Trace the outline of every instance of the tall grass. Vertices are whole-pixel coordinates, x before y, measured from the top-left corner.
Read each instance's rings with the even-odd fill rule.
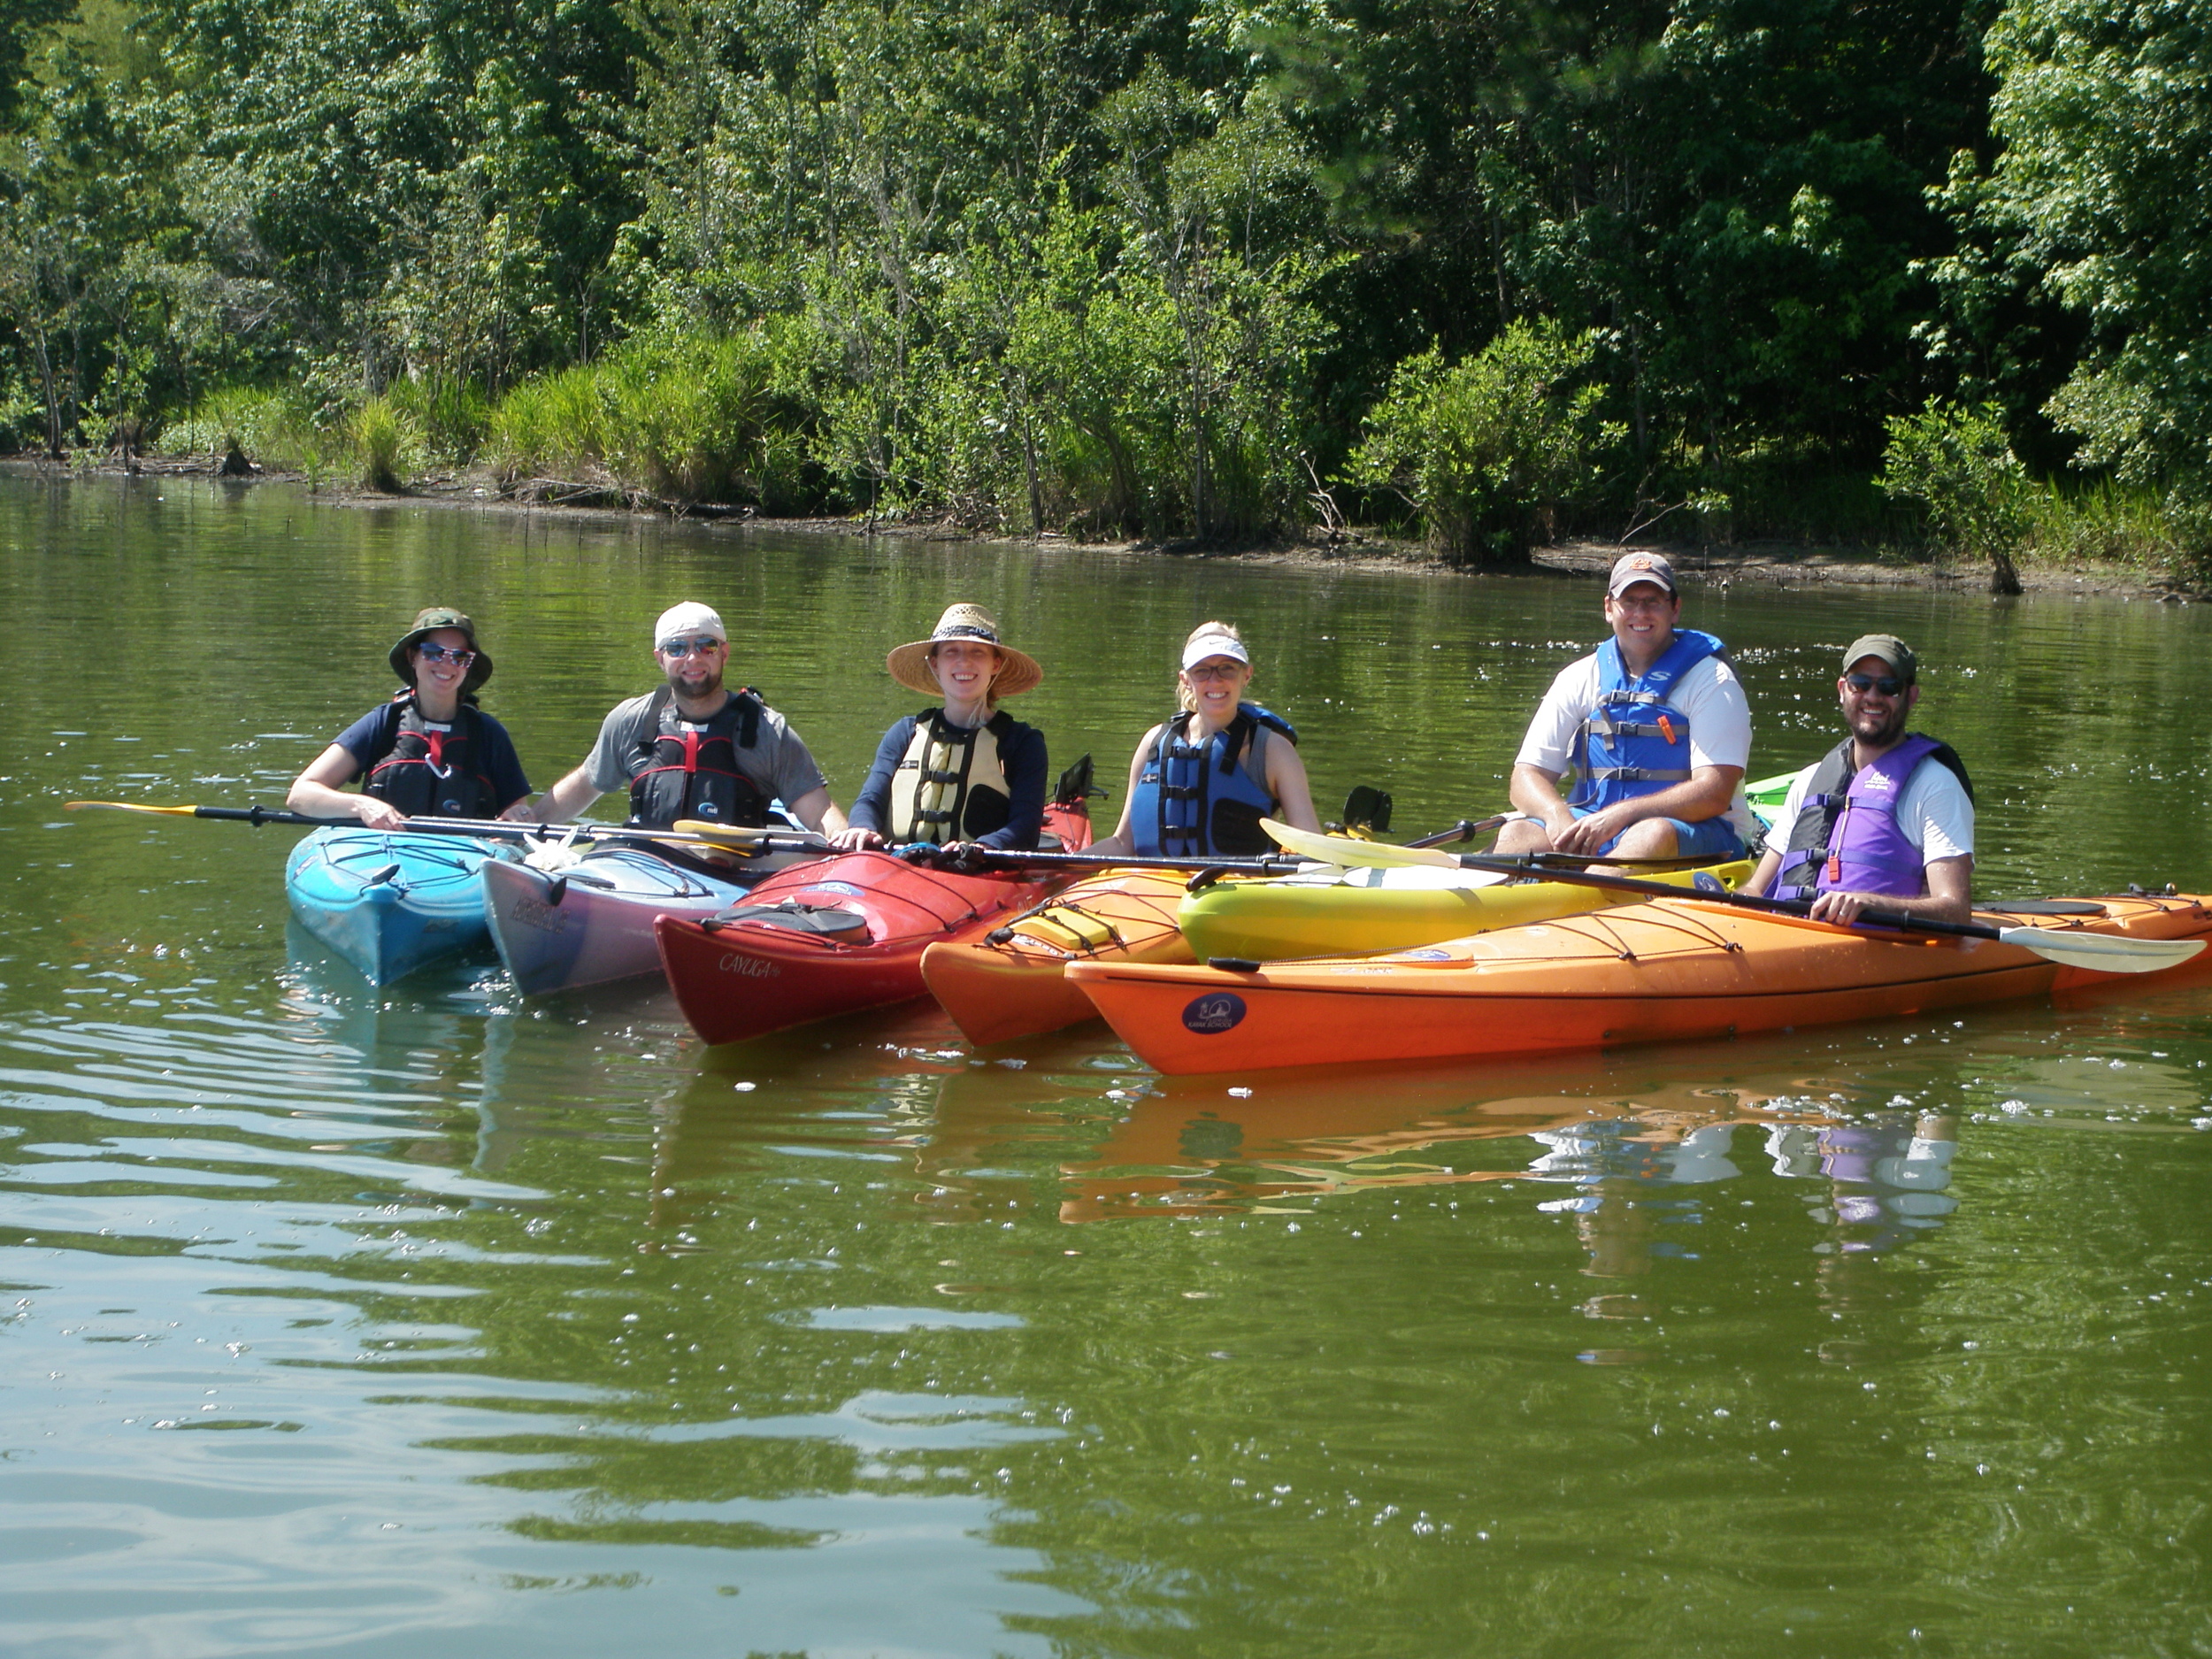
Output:
[[[359,480],[365,488],[397,494],[403,489],[402,469],[419,463],[421,449],[419,434],[410,417],[388,396],[369,399],[353,415],[347,428],[354,447]]]
[[[211,391],[199,399],[187,416],[165,425],[154,447],[157,453],[174,457],[207,456],[220,459],[235,451],[263,466],[315,472],[327,468],[334,459],[334,434],[318,426],[311,402],[296,389],[231,386]]]
[[[599,361],[523,383],[510,391],[488,414],[488,455],[508,484],[534,475],[639,490],[678,503],[754,501],[772,506],[791,494],[805,465],[806,401],[792,394],[773,342],[758,334],[730,336],[640,336],[625,342]]]
[[[2048,564],[2115,564],[2152,571],[2175,572],[2188,560],[2192,538],[2189,517],[2154,488],[2100,480],[2085,484],[2042,484],[2032,489],[2030,509],[2030,526],[2023,549],[2030,559]]]

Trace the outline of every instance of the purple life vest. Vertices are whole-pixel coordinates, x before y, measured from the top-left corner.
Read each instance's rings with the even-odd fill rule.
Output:
[[[1853,774],[1851,768],[1852,739],[1847,738],[1820,762],[1810,780],[1770,897],[1806,900],[1825,892],[1849,891],[1914,898],[1925,894],[1924,854],[1906,838],[1897,820],[1897,807],[1909,779],[1922,762],[1932,757],[1951,768],[1972,798],[1963,765],[1947,745],[1923,734],[1909,733],[1899,744]]]

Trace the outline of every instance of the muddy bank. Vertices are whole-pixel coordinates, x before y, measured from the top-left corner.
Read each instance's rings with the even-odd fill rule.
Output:
[[[1360,530],[1330,540],[1317,533],[1251,546],[1223,547],[1183,541],[1087,541],[1050,532],[1030,538],[994,537],[947,522],[835,518],[768,518],[749,507],[697,503],[680,509],[641,498],[623,506],[617,491],[582,489],[530,495],[503,493],[489,473],[437,474],[413,480],[403,494],[384,493],[279,469],[257,470],[246,478],[219,477],[219,457],[141,457],[127,472],[135,476],[206,479],[240,488],[276,482],[301,488],[316,503],[356,509],[427,508],[628,521],[641,516],[681,519],[710,534],[741,534],[752,530],[933,542],[1017,541],[1039,549],[1208,559],[1340,571],[1457,572],[1419,543]],[[1738,583],[1778,588],[1912,588],[1985,594],[1990,570],[1981,563],[1917,562],[1873,547],[1752,541],[1717,546],[1647,540],[1637,544],[1664,549],[1684,580],[1724,588]],[[2178,585],[2165,572],[2118,565],[2022,565],[2019,576],[2028,592],[2091,594],[2188,603],[2205,596]],[[1509,577],[1596,577],[1624,550],[1620,544],[1571,540],[1538,549],[1530,566],[1463,572]],[[121,465],[70,465],[23,457],[0,459],[0,472],[59,481],[125,477]]]

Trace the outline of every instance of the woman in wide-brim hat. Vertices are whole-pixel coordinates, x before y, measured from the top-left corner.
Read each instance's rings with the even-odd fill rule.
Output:
[[[1243,856],[1275,850],[1259,822],[1265,816],[1314,833],[1320,829],[1294,729],[1287,721],[1245,696],[1254,676],[1248,650],[1234,625],[1210,619],[1194,629],[1184,642],[1177,680],[1179,711],[1144,734],[1133,756],[1124,810],[1114,833],[1085,849],[1092,854],[1176,857]]]
[[[293,810],[319,818],[356,818],[367,827],[396,830],[409,817],[535,818],[525,802],[532,791],[504,726],[477,707],[477,691],[492,676],[493,661],[477,644],[473,624],[466,615],[446,606],[422,610],[387,657],[403,683],[400,692],[344,730],[295,780],[286,798]],[[365,786],[357,794],[344,787],[358,779]]]
[[[849,816],[850,826],[833,841],[848,850],[919,842],[1026,851],[1036,849],[1042,829],[1049,760],[1043,734],[999,709],[1000,700],[1032,689],[1042,680],[1042,670],[1033,658],[1002,641],[995,619],[980,606],[960,603],[947,609],[929,638],[899,645],[887,656],[887,668],[895,682],[941,701],[900,719],[887,730]]]

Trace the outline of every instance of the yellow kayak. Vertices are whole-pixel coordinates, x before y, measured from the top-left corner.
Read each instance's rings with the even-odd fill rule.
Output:
[[[1357,956],[1413,949],[1490,930],[1640,901],[1634,895],[1551,881],[1505,881],[1491,872],[1412,868],[1347,870],[1261,880],[1223,880],[1185,895],[1179,908],[1179,924],[1196,956],[1275,961],[1319,956]],[[1754,862],[1745,859],[1701,868],[1655,874],[1650,879],[1694,889],[1717,882],[1732,891],[1750,875]]]

